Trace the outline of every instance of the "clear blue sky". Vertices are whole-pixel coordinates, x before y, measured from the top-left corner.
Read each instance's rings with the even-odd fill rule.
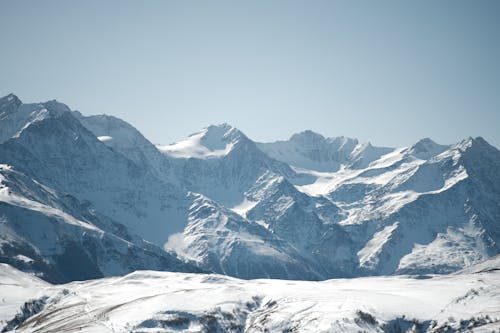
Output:
[[[12,92],[26,102],[44,101],[55,98],[86,114],[113,114],[131,123],[153,142],[168,144],[209,124],[227,122],[239,128],[252,138],[261,141],[283,139],[298,131],[311,129],[327,136],[344,135],[370,141],[378,145],[407,145],[423,137],[430,137],[441,143],[453,143],[467,136],[481,136],[500,148],[500,1],[196,1],[0,1],[0,96]]]

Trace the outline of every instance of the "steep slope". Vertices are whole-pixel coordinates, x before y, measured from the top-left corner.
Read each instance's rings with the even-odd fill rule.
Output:
[[[143,271],[124,276],[64,285],[56,287],[33,284],[26,285],[37,299],[27,302],[19,311],[16,319],[8,320],[7,327],[18,332],[196,332],[382,332],[390,333],[401,332],[494,332],[500,328],[500,267],[497,259],[480,268],[459,274],[440,276],[422,276],[376,277],[316,282],[269,280],[244,281],[224,276]],[[6,296],[8,306],[20,304],[21,297],[14,297],[25,285],[14,285],[5,275],[25,276],[5,266],[0,266],[0,293]],[[29,281],[30,276],[22,279]]]
[[[197,263],[200,267],[220,273],[243,278],[258,278],[267,277],[287,279],[309,279],[316,280],[325,278],[326,274],[317,263],[304,257],[302,253],[271,231],[256,223],[245,219],[232,211],[228,210],[209,199],[199,194],[193,194],[193,203],[190,210],[187,226],[183,233],[173,235],[165,246],[175,249],[178,254]]]
[[[121,274],[144,268],[161,270],[184,271],[198,271],[195,267],[184,263],[176,257],[129,233],[125,227],[94,211],[87,205],[83,205],[70,195],[60,193],[17,171],[7,165],[0,165],[0,209],[1,213],[0,234],[0,261],[8,263],[23,270],[35,272],[45,280],[58,283]]]
[[[431,216],[429,220],[440,226],[437,237],[430,242],[419,242],[415,245],[411,253],[403,258],[398,269],[403,272],[419,270],[438,271],[453,271],[500,253],[500,233],[499,229],[500,209],[498,202],[500,202],[500,176],[492,170],[500,170],[500,151],[489,145],[483,138],[469,138],[452,148],[452,161],[448,160],[442,161],[449,164],[453,162],[461,172],[462,179],[444,192],[438,194],[433,197],[424,197],[415,204],[426,205]],[[399,214],[412,214],[415,209],[410,205]],[[432,218],[433,212],[441,212],[440,217]]]
[[[342,213],[339,208],[326,198],[322,197],[311,197],[300,192],[288,181],[283,177],[269,173],[262,176],[250,190],[245,193],[247,202],[252,203],[245,215],[250,220],[257,221],[278,237],[286,241],[305,257],[315,264],[316,270],[325,272],[324,277],[339,276],[349,276],[355,274],[357,259],[354,254],[354,246],[349,235],[336,223],[343,218]]]
[[[0,98],[0,121],[2,125],[2,131],[0,131],[0,143],[10,138],[15,135],[28,123],[35,120],[41,113],[45,112],[42,104],[23,104],[18,97],[12,94],[7,95],[7,96]]]

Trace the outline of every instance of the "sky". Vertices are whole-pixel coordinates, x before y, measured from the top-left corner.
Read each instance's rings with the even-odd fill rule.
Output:
[[[209,125],[226,122],[238,128],[256,141],[271,141],[288,138],[294,133],[309,129],[327,136],[349,136],[378,145],[399,146],[409,145],[424,137],[430,137],[440,143],[453,143],[469,136],[481,136],[500,148],[500,1],[462,1],[458,0],[422,1],[174,1],[46,1],[0,0],[0,96],[13,92],[24,102],[38,102],[56,99],[85,114],[110,114],[128,121],[154,143],[170,144]]]

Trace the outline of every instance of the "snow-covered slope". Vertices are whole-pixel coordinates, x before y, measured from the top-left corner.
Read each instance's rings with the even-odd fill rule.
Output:
[[[0,292],[6,299],[2,307],[9,310],[2,317],[4,326],[17,332],[255,332],[483,332],[497,332],[500,328],[500,265],[497,258],[478,270],[451,275],[435,276],[429,275],[346,279],[317,282],[270,280],[256,280],[246,281],[219,275],[212,275],[141,271],[124,276],[68,284],[55,287],[36,282],[30,283],[30,277],[7,266],[0,266]],[[17,318],[13,314],[13,308],[22,304],[23,298],[26,302],[18,311]],[[14,284],[10,275],[20,276],[23,282]],[[29,290],[32,295],[26,295],[25,290]]]
[[[256,221],[264,226],[276,236],[288,242],[300,253],[314,263],[315,270],[322,273],[324,278],[335,276],[350,276],[355,274],[357,263],[353,244],[349,235],[339,226],[338,221],[342,220],[343,216],[339,208],[325,197],[311,197],[299,191],[284,177],[269,173],[261,177],[250,190],[246,192],[247,202],[253,202],[252,207],[245,213],[248,220]]]
[[[30,274],[26,274],[7,264],[0,263],[0,329],[5,332],[8,322],[15,318],[25,303],[31,299],[44,299],[46,294],[52,294],[57,287],[54,287],[48,283]]]
[[[246,219],[234,212],[199,194],[193,194],[193,203],[190,210],[187,226],[183,233],[175,234],[170,238],[166,246],[175,250],[178,254],[187,259],[198,263],[203,269],[242,278],[254,278],[267,277],[289,279],[310,279],[314,280],[323,279],[327,276],[319,263],[310,260],[299,250],[273,232],[261,225]]]
[[[23,104],[18,97],[12,94],[10,94],[0,99],[0,119],[2,126],[0,133],[0,142],[3,142],[19,133],[24,127],[31,123],[44,118],[48,111],[43,103],[37,104]]]
[[[164,153],[175,158],[194,158],[203,159],[226,156],[242,138],[242,133],[228,124],[221,124],[217,126],[213,125],[206,128],[199,132],[192,134],[187,138],[179,142],[167,146],[157,145],[157,148]]]
[[[27,271],[35,272],[46,280],[58,283],[75,280],[81,280],[125,273],[144,268],[162,270],[187,271],[198,271],[195,267],[185,264],[174,255],[170,254],[132,234],[122,225],[90,209],[73,197],[59,192],[44,185],[7,165],[0,165],[0,209],[1,213],[0,234],[0,260]]]

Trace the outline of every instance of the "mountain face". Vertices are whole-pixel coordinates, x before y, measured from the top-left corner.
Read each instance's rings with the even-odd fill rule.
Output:
[[[273,172],[279,175],[285,175],[289,178],[298,180],[298,175],[286,164],[273,159],[262,152],[253,141],[246,137],[243,133],[227,124],[223,124],[216,126],[210,126],[203,130],[178,143],[168,146],[157,146],[171,162],[174,175],[183,187],[211,198],[230,208],[241,203],[245,197],[244,193],[252,187],[259,178],[267,172]]]
[[[8,97],[0,102],[4,109],[11,110],[1,128],[15,135],[0,144],[1,184],[1,253],[2,261],[14,264],[18,267],[37,272],[47,280],[58,282],[126,273],[140,268],[194,271],[198,269],[179,260],[176,255],[164,251],[161,246],[168,238],[169,230],[183,230],[175,224],[183,223],[183,217],[179,218],[179,222],[174,220],[185,213],[177,211],[186,199],[182,192],[175,190],[169,185],[161,186],[159,181],[131,160],[109,148],[83,126],[64,105],[54,102],[32,105],[18,105]],[[10,120],[26,118],[26,124]],[[170,209],[169,205],[174,202],[176,206]],[[21,114],[16,116],[15,106]],[[150,187],[151,191],[144,190],[144,186]],[[156,246],[148,242],[158,242]],[[148,228],[142,227],[147,222]]]
[[[106,115],[84,116],[79,111],[73,111],[73,116],[100,141],[109,147],[125,156],[139,166],[145,166],[147,171],[151,172],[156,178],[159,178],[168,183],[175,182],[175,178],[169,177],[170,173],[170,169],[169,160],[164,158],[161,152],[152,144],[137,130],[132,126],[124,121],[115,117]]]
[[[175,255],[165,252],[131,233],[122,225],[91,209],[88,204],[83,204],[70,195],[59,192],[44,185],[7,165],[3,164],[0,168],[0,207],[2,219],[0,226],[0,260],[25,270],[35,272],[48,281],[60,283],[67,281],[97,278],[104,276],[122,274],[139,269],[145,268],[163,270],[188,271],[197,271],[196,268],[181,261]]]
[[[326,138],[311,131],[295,134],[289,140],[270,143],[257,143],[229,124],[210,126],[177,143],[168,146],[154,145],[132,126],[113,116],[85,116],[56,101],[25,105],[13,94],[0,99],[0,261],[38,274],[48,280],[58,282],[119,274],[141,269],[217,272],[243,278],[320,279],[368,275],[446,273],[456,271],[500,253],[500,175],[500,152],[481,138],[468,138],[454,145],[441,145],[423,138],[411,147],[395,148],[377,147],[344,137]],[[83,262],[78,267],[67,263],[76,260]]]

